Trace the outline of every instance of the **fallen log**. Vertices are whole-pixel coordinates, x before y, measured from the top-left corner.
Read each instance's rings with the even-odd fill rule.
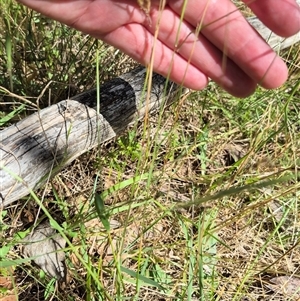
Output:
[[[53,176],[81,154],[118,135],[132,123],[139,119],[144,118],[147,114],[157,110],[176,96],[179,87],[156,74],[153,75],[150,97],[146,98],[145,85],[146,69],[141,66],[136,69],[105,84],[100,88],[100,112],[97,114],[97,93],[96,89],[82,93],[71,99],[65,100],[39,111],[15,124],[0,131],[0,181],[1,185],[0,196],[0,207],[4,207],[29,194],[30,190],[41,186],[49,176]],[[289,47],[300,40],[300,33],[288,38],[282,38],[274,34],[268,29],[256,18],[247,19],[269,44],[277,51]]]
[[[175,97],[178,86],[170,82],[166,84],[166,79],[155,73],[153,77],[149,100],[144,86],[147,70],[143,67],[139,67],[134,70],[104,84],[100,88],[100,112],[97,114],[97,90],[95,89],[79,94],[71,99],[65,100],[37,112],[0,132],[1,141],[0,154],[0,172],[1,194],[0,206],[6,206],[18,199],[29,194],[29,189],[40,187],[49,176],[53,176],[81,154],[117,136],[132,123],[163,106],[164,103]],[[16,175],[23,180],[17,179]]]

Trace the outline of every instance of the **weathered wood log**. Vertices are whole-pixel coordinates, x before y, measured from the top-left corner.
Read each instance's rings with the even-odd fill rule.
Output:
[[[85,92],[71,99],[62,101],[57,104],[44,109],[7,128],[0,132],[0,206],[6,206],[28,194],[29,190],[41,186],[48,177],[55,174],[81,154],[119,134],[133,122],[158,109],[167,101],[173,99],[179,86],[170,82],[166,85],[166,80],[159,75],[155,74],[152,80],[151,94],[148,101],[144,90],[146,71],[142,66],[135,70],[104,84],[100,89],[100,115],[96,110],[97,90],[93,90]],[[291,46],[300,40],[300,33],[286,39],[279,37],[270,31],[256,18],[250,18],[249,21],[272,47],[278,50]],[[17,180],[17,175],[22,181]]]
[[[65,100],[44,109],[5,129],[0,133],[1,139],[0,156],[1,160],[0,167],[1,198],[0,205],[5,206],[29,193],[28,188],[37,188],[50,176],[55,174],[81,154],[114,137],[119,134],[133,122],[158,108],[175,96],[178,87],[170,81],[167,85],[165,79],[156,73],[153,77],[150,97],[147,99],[145,87],[146,68],[139,67],[133,71],[110,81],[100,87],[100,114],[96,112],[97,102],[97,90],[95,89],[80,94],[71,99]],[[22,181],[18,181],[14,175],[20,177]]]

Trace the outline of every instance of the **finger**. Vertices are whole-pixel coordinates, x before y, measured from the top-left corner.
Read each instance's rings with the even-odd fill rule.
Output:
[[[277,34],[284,37],[288,37],[293,35],[300,31],[300,9],[298,4],[293,0],[280,0],[282,1],[274,0],[243,0],[244,3],[248,5],[251,9],[264,24],[273,31]]]
[[[201,90],[208,84],[208,79],[205,74],[191,64],[187,64],[187,61],[177,54],[172,50],[158,40],[154,40],[153,35],[146,28],[139,24],[129,24],[119,28],[112,32],[102,37],[104,41],[118,48],[140,63],[147,66],[150,64],[152,49],[154,49],[154,62],[153,67],[154,71],[185,87],[196,90]]]
[[[152,24],[158,24],[159,22],[158,39],[184,58],[187,62],[190,61],[190,63],[200,70],[228,92],[239,97],[244,97],[252,94],[256,87],[256,83],[230,59],[226,59],[221,51],[213,45],[202,35],[196,36],[193,32],[194,28],[185,22],[180,20],[179,16],[172,11],[169,7],[167,7],[162,13],[156,10],[151,11],[151,18]],[[148,26],[148,30],[154,34],[155,30],[155,26]]]
[[[133,1],[127,0],[120,2],[116,2],[109,0],[88,1],[84,0],[71,1],[51,0],[45,0],[41,6],[41,0],[18,0],[22,3],[48,16],[91,35],[95,37],[103,40],[112,45],[117,47],[141,63],[145,65],[149,63],[153,40],[153,36],[138,23],[146,23],[147,19],[144,12],[138,7],[137,2],[133,6]],[[203,89],[207,84],[208,80],[206,75],[193,66],[188,66],[184,59],[177,55],[173,56],[173,52],[158,41],[157,45],[154,64],[154,70],[164,76],[168,76],[170,71],[170,79],[189,88],[199,90]],[[123,25],[132,23],[134,25]]]
[[[247,74],[256,82],[266,88],[275,88],[280,86],[286,81],[288,73],[287,68],[284,63],[248,23],[234,5],[228,0],[205,1],[189,0],[187,6],[184,18],[195,27],[200,23],[202,27],[201,33],[232,60]],[[182,7],[182,1],[175,1],[169,4],[172,8],[180,14]]]
[[[105,34],[114,30],[120,26],[131,22],[142,23],[146,18],[145,14],[138,7],[137,3],[132,5],[133,1],[127,0],[122,1],[102,0],[24,0],[18,0],[18,1],[50,18],[58,21],[90,35],[98,35]]]

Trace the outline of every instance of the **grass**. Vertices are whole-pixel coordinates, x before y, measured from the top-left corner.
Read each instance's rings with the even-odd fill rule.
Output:
[[[258,90],[254,95],[246,99],[236,99],[220,90],[212,83],[203,92],[194,92],[180,99],[157,116],[151,116],[147,123],[137,124],[120,137],[82,156],[48,183],[43,189],[0,212],[0,276],[10,278],[11,288],[0,287],[0,299],[9,295],[18,295],[19,300],[294,300],[292,296],[284,296],[282,288],[276,293],[266,286],[270,279],[282,275],[299,277],[299,200],[297,167],[299,163],[299,69],[299,54],[296,46],[283,54],[290,67],[291,77],[285,86],[275,91]],[[42,108],[96,85],[95,75],[98,61],[100,82],[106,81],[134,67],[135,63],[115,49],[38,15],[12,1],[2,3],[0,62],[1,74],[1,127],[8,126],[31,113],[35,106]],[[62,287],[45,275],[27,259],[22,259],[20,241],[37,222],[46,216],[52,220],[52,226],[71,240],[66,249],[68,274],[67,284]],[[93,205],[96,197],[98,213]],[[270,183],[260,186],[262,180]],[[288,175],[288,180],[278,181]]]

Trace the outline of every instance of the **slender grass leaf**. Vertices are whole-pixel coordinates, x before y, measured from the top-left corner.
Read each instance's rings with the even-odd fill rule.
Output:
[[[146,277],[134,271],[123,266],[121,266],[121,271],[134,278],[137,279],[141,280],[144,284],[146,286],[152,286],[157,288],[161,290],[164,290],[164,288],[159,284],[153,280]]]
[[[105,208],[104,202],[103,200],[97,192],[95,195],[95,205],[96,211],[104,227],[107,231],[110,231],[109,214]]]
[[[5,117],[0,118],[0,126],[3,126],[5,124],[15,116],[17,115],[25,109],[25,105],[23,104],[18,107],[18,108],[4,116]]]

